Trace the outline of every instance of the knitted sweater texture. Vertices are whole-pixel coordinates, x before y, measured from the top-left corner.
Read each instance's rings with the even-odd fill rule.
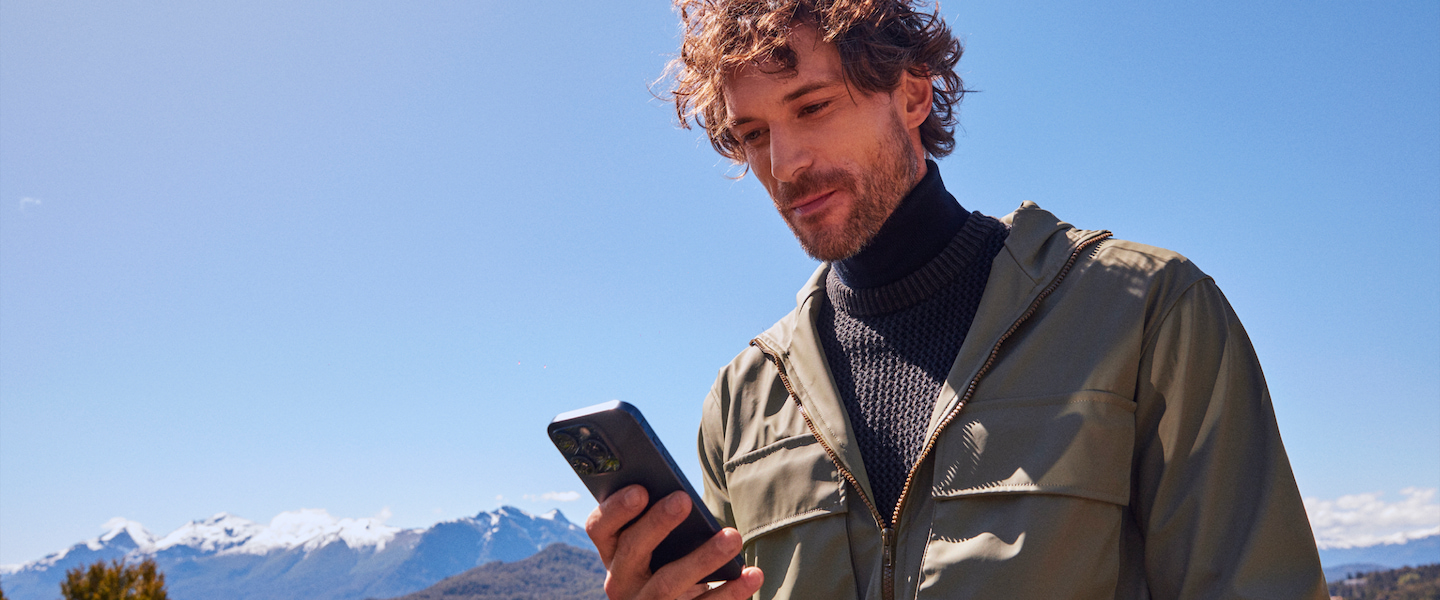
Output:
[[[919,458],[924,432],[939,393],[969,329],[988,279],[991,262],[1001,249],[1009,231],[999,220],[974,212],[938,255],[910,274],[878,288],[849,288],[832,270],[826,282],[828,301],[817,314],[817,328],[830,370],[854,430],[877,506],[887,515],[893,513],[909,471]]]

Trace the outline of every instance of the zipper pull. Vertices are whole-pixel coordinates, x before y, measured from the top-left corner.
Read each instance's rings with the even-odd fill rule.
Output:
[[[895,529],[888,527],[881,529],[882,541],[882,565],[887,569],[893,568],[895,537]]]

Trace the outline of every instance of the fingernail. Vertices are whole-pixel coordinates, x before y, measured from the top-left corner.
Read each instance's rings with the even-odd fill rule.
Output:
[[[671,515],[680,515],[686,507],[687,499],[684,495],[676,495],[667,499],[665,510]]]
[[[732,534],[730,532],[735,530],[724,530],[725,534],[722,543],[723,549],[729,552],[738,552],[742,545],[742,540],[737,531]]]
[[[634,488],[627,492],[623,500],[626,506],[630,508],[636,508],[642,503],[642,494],[640,489]]]

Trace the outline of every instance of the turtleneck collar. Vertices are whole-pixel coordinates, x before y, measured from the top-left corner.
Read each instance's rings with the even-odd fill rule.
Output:
[[[856,255],[832,263],[833,272],[846,286],[857,289],[877,288],[892,283],[916,271],[940,254],[963,227],[970,215],[945,188],[936,163],[927,159],[927,172],[890,215],[875,236]]]

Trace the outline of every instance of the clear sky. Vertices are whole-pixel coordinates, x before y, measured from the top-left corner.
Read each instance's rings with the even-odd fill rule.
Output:
[[[25,562],[99,533],[99,524],[121,515],[161,533],[222,510],[264,523],[282,511],[316,507],[351,518],[390,512],[390,525],[417,527],[510,504],[535,512],[557,507],[578,522],[594,504],[563,494],[582,489],[542,432],[555,413],[615,398],[639,404],[692,476],[698,407],[718,368],[788,309],[815,263],[803,255],[754,179],[726,180],[735,171],[646,90],[678,45],[678,26],[667,2],[61,2],[0,0],[0,563]],[[1365,493],[1398,503],[1405,488],[1440,488],[1440,2],[1222,1],[1204,3],[947,1],[941,11],[968,47],[961,65],[968,85],[957,152],[939,164],[947,185],[967,208],[1001,216],[1030,199],[1076,225],[1184,252],[1218,281],[1248,328],[1263,364],[1302,495],[1324,501]]]

